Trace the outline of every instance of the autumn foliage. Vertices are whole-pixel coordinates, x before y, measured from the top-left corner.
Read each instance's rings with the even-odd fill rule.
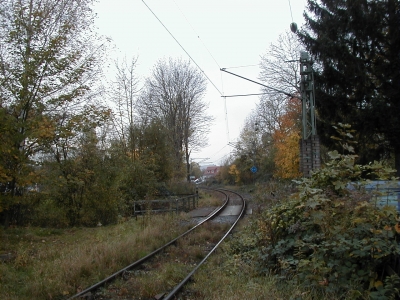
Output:
[[[274,158],[275,166],[274,176],[281,178],[295,178],[301,176],[299,169],[299,142],[301,129],[300,125],[301,109],[301,101],[296,98],[291,98],[288,102],[286,113],[280,117],[277,129],[273,132],[272,136],[274,145],[277,151]]]

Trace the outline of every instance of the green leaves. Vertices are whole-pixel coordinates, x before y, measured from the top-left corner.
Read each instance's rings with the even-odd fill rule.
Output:
[[[370,202],[371,195],[364,192],[361,187],[369,182],[361,178],[361,173],[377,176],[384,179],[392,177],[393,170],[378,161],[365,166],[355,165],[356,154],[341,154],[337,151],[333,151],[328,153],[331,159],[324,168],[313,173],[311,178],[304,178],[298,182],[298,192],[294,194],[284,203],[279,203],[264,213],[258,222],[257,244],[260,250],[259,263],[263,269],[271,270],[280,275],[292,278],[306,289],[321,290],[325,293],[339,295],[346,293],[354,295],[355,299],[359,296],[386,299],[397,292],[400,282],[392,278],[392,283],[387,282],[385,268],[398,259],[400,252],[398,241],[400,231],[395,208],[387,206],[380,208],[375,207],[374,202]],[[349,190],[348,185],[353,181],[359,182],[359,188]],[[351,128],[342,124],[345,129]],[[350,138],[353,134],[345,135]],[[389,286],[393,289],[389,292]]]
[[[32,184],[39,183],[39,175],[45,173],[38,163],[53,158],[58,162],[69,159],[79,143],[79,139],[88,128],[92,129],[104,124],[110,114],[108,110],[93,101],[98,95],[96,89],[105,48],[101,43],[102,38],[96,36],[93,31],[93,14],[91,10],[92,0],[74,1],[52,1],[44,0],[32,1],[22,0],[18,1],[4,0],[0,2],[0,184],[9,185],[12,192],[1,199],[0,206],[11,211],[16,204],[16,212],[23,210],[18,206],[22,202],[28,206],[29,198],[25,199],[25,189]],[[69,181],[71,190],[78,190],[90,174],[83,172],[78,179]],[[33,211],[38,203],[30,203],[29,210]],[[20,220],[25,219],[16,213]]]
[[[337,150],[333,150],[335,151],[328,152],[328,154],[331,160],[339,159],[341,156],[338,152]]]

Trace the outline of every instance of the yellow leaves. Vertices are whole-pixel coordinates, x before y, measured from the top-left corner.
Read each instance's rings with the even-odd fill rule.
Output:
[[[261,232],[265,234],[268,232],[267,226],[266,226],[265,222],[258,221],[257,224],[258,222],[258,227],[260,231]]]
[[[45,116],[41,116],[31,120],[31,122],[30,126],[32,131],[31,138],[35,139],[44,140],[51,139],[54,137],[56,128],[55,125],[55,121]]]
[[[293,98],[289,103],[286,114],[282,115],[280,118],[280,128],[276,130],[273,134],[274,145],[277,150],[276,155],[274,160],[276,169],[274,173],[274,176],[282,178],[294,178],[302,176],[299,171],[299,150],[300,129],[298,126],[297,121],[301,111],[301,102],[297,99]]]
[[[384,229],[375,229],[371,228],[370,231],[371,233],[379,235],[380,234],[384,233],[386,235],[394,230],[398,233],[400,233],[400,228],[399,224],[396,224],[396,225],[392,227],[393,226],[386,225],[382,228]],[[365,221],[366,223],[366,220]]]
[[[364,201],[357,203],[356,209],[360,209],[361,208],[370,206],[369,202],[365,201]]]
[[[341,181],[334,181],[333,184],[335,188],[335,190],[337,190],[341,189],[341,190],[345,189],[346,185],[346,183]]]
[[[295,178],[300,176],[299,167],[299,144],[300,134],[297,132],[293,132],[284,138],[279,141],[275,141],[275,147],[277,148],[277,152],[274,160],[276,168],[274,175],[281,178]]]
[[[367,221],[366,220],[365,218],[356,218],[354,219],[353,219],[352,223],[353,225],[357,224],[361,224]]]
[[[333,206],[336,207],[344,206],[345,202],[343,201],[337,201],[335,202],[334,202]]]
[[[5,169],[4,167],[0,165],[0,178],[1,182],[6,182],[11,181],[11,177],[7,174]]]
[[[382,230],[379,230],[373,229],[371,227],[370,231],[374,234],[382,234]]]
[[[239,183],[240,181],[240,172],[235,164],[232,164],[229,169],[228,173],[234,176],[235,180],[235,183]]]

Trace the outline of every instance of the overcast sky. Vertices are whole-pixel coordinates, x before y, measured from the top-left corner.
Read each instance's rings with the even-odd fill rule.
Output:
[[[191,58],[193,67],[197,64],[209,79],[207,83],[207,93],[204,99],[209,105],[209,113],[216,120],[210,125],[209,146],[197,153],[192,154],[193,160],[198,162],[220,164],[222,159],[234,149],[228,143],[237,141],[245,119],[255,107],[258,102],[258,96],[246,97],[226,98],[226,102],[220,95],[229,95],[253,93],[259,93],[260,89],[257,85],[222,72],[219,68],[241,67],[229,70],[257,81],[259,69],[260,56],[265,54],[271,43],[275,43],[279,35],[287,31],[292,20],[300,27],[304,22],[303,13],[307,0],[197,0],[99,0],[95,7],[97,15],[96,25],[100,33],[111,38],[116,48],[110,55],[110,59],[138,57],[137,75],[141,80],[150,75],[153,66],[160,58],[181,58],[187,60]],[[157,18],[162,22],[180,44],[175,41]]]

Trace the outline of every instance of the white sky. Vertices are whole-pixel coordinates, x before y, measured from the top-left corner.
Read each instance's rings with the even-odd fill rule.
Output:
[[[227,70],[258,81],[260,56],[265,53],[271,43],[275,43],[279,35],[288,30],[292,19],[300,27],[304,20],[302,15],[306,5],[306,0],[205,0],[198,1],[190,0],[109,0],[99,0],[95,7],[98,18],[96,24],[100,34],[111,37],[117,50],[110,54],[110,59],[120,59],[127,57],[128,62],[133,55],[138,57],[137,75],[142,80],[151,74],[152,68],[158,59],[171,57],[189,60],[188,56],[149,10],[148,5],[214,84],[208,81],[207,93],[204,99],[209,105],[208,114],[213,115],[216,120],[212,123],[208,141],[210,145],[197,153],[192,153],[193,160],[199,162],[203,158],[209,158],[201,164],[208,163],[220,164],[222,159],[234,149],[227,142],[233,142],[238,138],[245,119],[255,107],[258,102],[258,96],[230,98],[226,98],[227,119],[225,113],[225,102],[220,93],[227,95],[254,93],[260,93],[259,86],[228,74],[221,72],[220,68],[254,65],[256,66]]]

